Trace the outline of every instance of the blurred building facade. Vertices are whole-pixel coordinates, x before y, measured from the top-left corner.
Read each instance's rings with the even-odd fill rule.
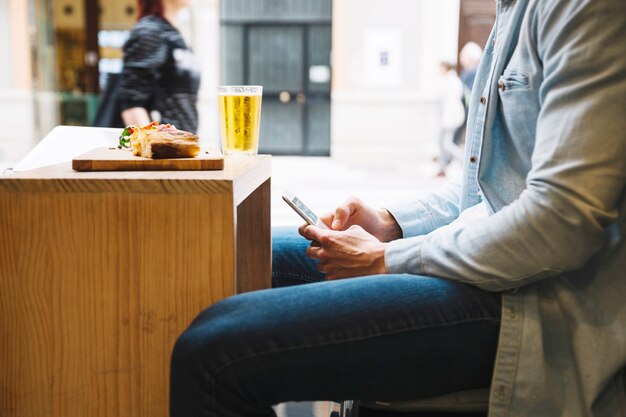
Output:
[[[261,139],[265,153],[331,155],[350,164],[384,166],[393,161],[410,163],[417,156],[434,151],[436,144],[436,104],[438,63],[443,60],[455,62],[463,38],[483,43],[495,13],[493,0],[441,0],[437,2],[405,0],[192,0],[190,9],[180,18],[181,31],[195,51],[202,65],[202,81],[199,102],[200,121],[199,134],[205,144],[218,145],[216,87],[221,84],[264,84],[265,90]],[[0,123],[17,129],[0,129],[0,160],[17,161],[56,124],[89,124],[93,118],[107,73],[119,71],[122,57],[121,48],[136,18],[135,0],[0,0],[0,58],[5,64],[0,67]]]

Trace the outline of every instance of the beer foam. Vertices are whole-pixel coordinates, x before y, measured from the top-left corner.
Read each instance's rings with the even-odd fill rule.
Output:
[[[222,96],[226,95],[239,96],[261,96],[263,87],[261,86],[220,86],[218,89],[218,95]]]

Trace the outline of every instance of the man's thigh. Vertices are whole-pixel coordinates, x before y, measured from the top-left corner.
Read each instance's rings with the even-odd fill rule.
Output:
[[[219,397],[230,398],[235,391],[237,398],[249,398],[253,404],[274,404],[286,401],[360,399],[410,399],[489,385],[496,351],[500,314],[500,296],[444,279],[405,275],[381,275],[275,289],[244,294],[230,298],[208,309],[194,322],[181,338],[182,345],[192,346],[196,363],[188,364],[191,369],[205,369],[215,383],[216,407],[222,406]]]

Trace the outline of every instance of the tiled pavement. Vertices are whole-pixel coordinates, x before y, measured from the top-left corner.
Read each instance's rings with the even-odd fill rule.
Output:
[[[374,207],[381,207],[418,191],[433,189],[443,184],[445,179],[435,176],[437,168],[430,155],[428,158],[417,159],[411,166],[393,166],[372,168],[350,167],[331,158],[305,157],[272,157],[272,226],[302,224],[300,217],[282,201],[281,196],[284,190],[289,190],[295,194],[314,211],[319,214],[331,211],[350,196],[356,196]],[[461,168],[457,165],[450,165],[450,175],[455,175]]]

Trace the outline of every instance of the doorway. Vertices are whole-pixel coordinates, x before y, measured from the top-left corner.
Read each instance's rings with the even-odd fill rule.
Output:
[[[33,34],[33,73],[34,87],[37,92],[35,99],[35,123],[44,135],[57,124],[68,125],[92,125],[100,98],[100,92],[106,84],[109,74],[121,71],[122,65],[122,47],[136,18],[136,0],[30,0],[31,23],[36,29]]]
[[[484,49],[486,43],[496,18],[496,10],[494,0],[461,0],[460,5],[459,36],[459,40],[458,44],[459,52],[467,42],[475,42]]]

